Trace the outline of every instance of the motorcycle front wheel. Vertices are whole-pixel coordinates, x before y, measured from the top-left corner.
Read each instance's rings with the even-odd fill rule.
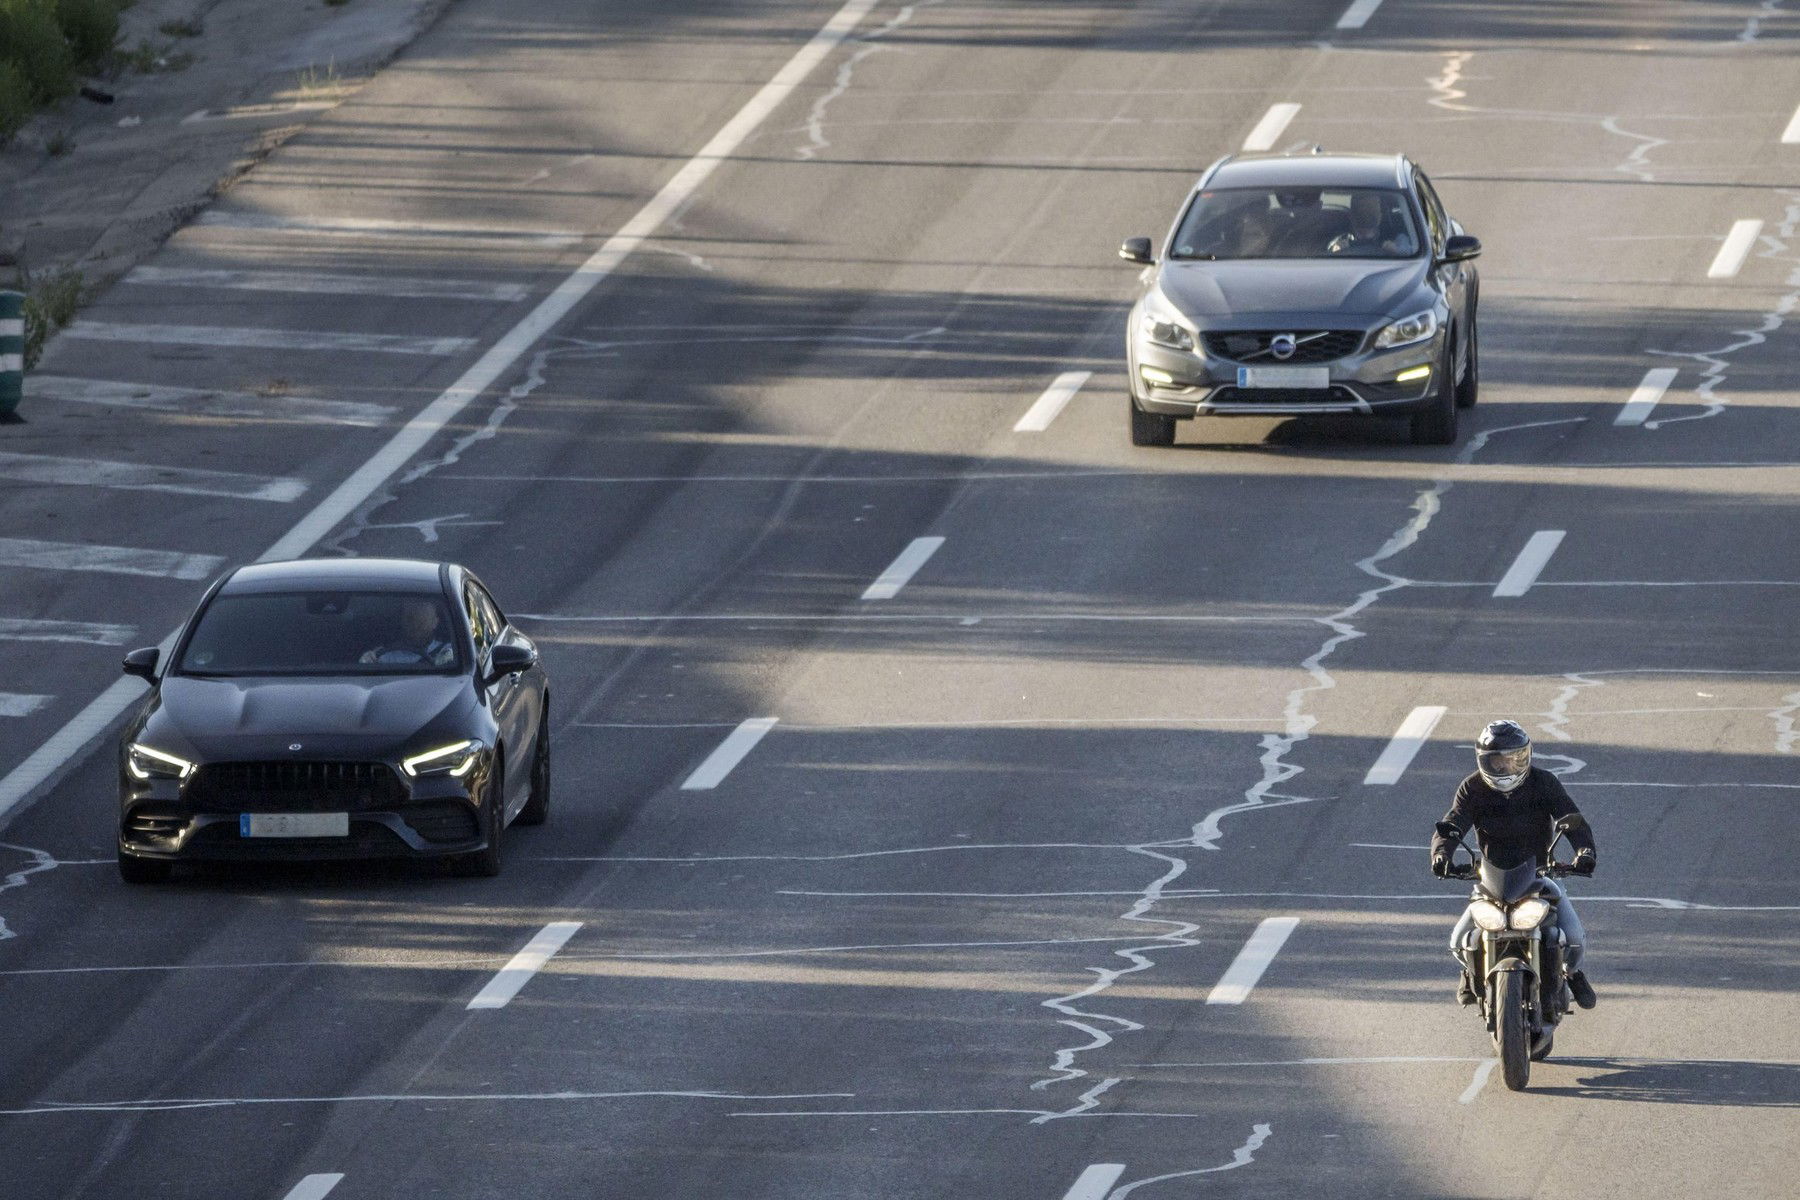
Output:
[[[1515,970],[1501,972],[1495,986],[1495,1015],[1494,1038],[1499,1054],[1505,1086],[1512,1091],[1523,1091],[1528,1084],[1530,1071],[1530,1035],[1527,1025],[1524,999],[1525,973]]]

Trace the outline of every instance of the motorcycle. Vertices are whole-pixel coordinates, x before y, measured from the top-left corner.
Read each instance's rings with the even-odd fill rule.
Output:
[[[1481,936],[1465,946],[1465,969],[1475,982],[1480,1009],[1496,1049],[1507,1089],[1520,1092],[1528,1085],[1531,1064],[1550,1055],[1558,1023],[1571,1011],[1573,997],[1565,979],[1562,932],[1554,920],[1555,896],[1544,894],[1544,879],[1574,875],[1572,864],[1555,861],[1556,846],[1584,820],[1573,814],[1556,822],[1543,869],[1532,859],[1504,868],[1479,856],[1446,822],[1436,826],[1441,835],[1455,838],[1472,861],[1458,865],[1453,856],[1448,878],[1475,881],[1468,909]]]

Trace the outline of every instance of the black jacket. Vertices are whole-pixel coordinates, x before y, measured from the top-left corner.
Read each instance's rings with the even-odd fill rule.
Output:
[[[1453,835],[1441,827],[1431,846],[1432,857],[1449,856],[1459,838],[1473,828],[1477,832],[1481,854],[1499,866],[1513,866],[1531,857],[1543,866],[1555,822],[1563,816],[1580,813],[1559,779],[1549,771],[1535,766],[1514,791],[1505,794],[1493,788],[1477,773],[1472,773],[1459,784],[1453,804],[1441,823],[1455,830]],[[1592,831],[1584,821],[1568,832],[1568,841],[1576,852],[1595,849]]]

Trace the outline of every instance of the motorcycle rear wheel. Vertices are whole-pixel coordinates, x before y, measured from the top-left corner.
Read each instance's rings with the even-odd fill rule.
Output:
[[[1512,1091],[1523,1091],[1528,1084],[1531,1064],[1529,1031],[1527,1027],[1524,999],[1524,972],[1510,970],[1501,972],[1495,986],[1494,1038],[1499,1054],[1505,1086]]]

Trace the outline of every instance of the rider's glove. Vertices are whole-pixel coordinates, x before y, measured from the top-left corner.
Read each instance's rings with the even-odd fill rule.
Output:
[[[1571,868],[1573,873],[1584,876],[1593,876],[1596,864],[1596,857],[1593,851],[1584,849],[1576,853]]]
[[[1431,868],[1433,875],[1439,878],[1448,878],[1450,873],[1450,858],[1446,855],[1435,855],[1431,861]]]

